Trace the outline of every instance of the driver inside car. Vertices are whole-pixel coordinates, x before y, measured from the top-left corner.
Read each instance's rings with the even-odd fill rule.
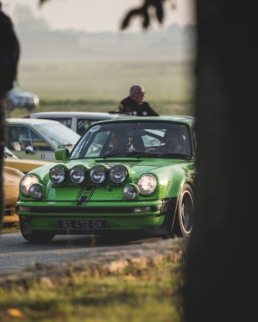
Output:
[[[179,143],[179,134],[177,130],[175,129],[168,129],[165,134],[164,137],[165,145],[164,147],[167,152],[176,153],[182,153],[184,149],[183,145]]]
[[[111,150],[108,151],[105,155],[109,154],[124,153],[129,152],[130,144],[131,146],[131,141],[129,137],[128,138],[125,132],[120,130],[115,130],[117,131],[113,131],[111,134],[110,142],[112,146]]]
[[[166,152],[173,153],[184,153],[184,149],[183,145],[179,142],[179,137],[180,135],[176,129],[167,129],[167,130],[164,135],[164,140],[165,144],[163,147],[163,148]],[[144,151],[146,152],[155,152],[155,148],[149,148]]]

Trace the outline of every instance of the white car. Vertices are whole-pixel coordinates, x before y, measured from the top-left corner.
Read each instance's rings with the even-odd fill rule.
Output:
[[[39,98],[37,95],[30,92],[26,92],[17,87],[13,87],[7,94],[7,104],[8,110],[9,112],[15,109],[16,108],[26,108],[30,111],[32,110],[39,105]]]
[[[51,161],[55,161],[55,150],[60,149],[66,149],[71,151],[75,144],[80,139],[79,135],[59,122],[50,120],[40,119],[6,118],[7,126],[7,136],[6,147],[14,154],[18,157],[24,159],[38,160]]]
[[[115,118],[128,116],[128,115],[116,113],[91,112],[70,112],[60,111],[58,112],[44,112],[32,113],[28,115],[23,116],[23,118],[38,119],[45,119],[58,121],[80,135],[82,135],[93,123],[104,120],[111,119],[115,119]]]

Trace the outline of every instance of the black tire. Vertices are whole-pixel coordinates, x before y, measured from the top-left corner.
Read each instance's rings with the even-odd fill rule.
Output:
[[[194,194],[192,189],[190,185],[186,183],[183,187],[179,197],[176,216],[175,221],[173,232],[179,237],[190,237],[193,226],[194,212]]]
[[[20,217],[20,227],[21,233],[24,239],[30,242],[39,243],[47,243],[51,241],[54,238],[55,234],[51,232],[45,231],[33,230],[29,233],[25,232],[28,231],[28,227],[25,221]]]

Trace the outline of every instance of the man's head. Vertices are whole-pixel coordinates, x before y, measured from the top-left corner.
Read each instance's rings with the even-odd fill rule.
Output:
[[[117,148],[120,144],[121,146],[121,135],[119,131],[114,131],[116,132],[112,132],[111,137],[111,139],[110,139],[113,146],[113,148]]]
[[[171,149],[173,149],[177,147],[179,143],[179,138],[178,131],[175,129],[168,129],[165,134],[164,136],[164,140],[167,147]]]
[[[113,148],[114,149],[122,149],[126,148],[129,142],[129,139],[126,134],[123,130],[114,130],[111,135],[111,140],[110,138]]]
[[[140,85],[135,85],[131,86],[129,93],[130,97],[137,102],[138,105],[140,105],[144,102],[144,98],[145,94],[144,87]]]

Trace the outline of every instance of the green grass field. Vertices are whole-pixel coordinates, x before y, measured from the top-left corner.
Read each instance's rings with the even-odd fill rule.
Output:
[[[161,114],[193,114],[192,107],[194,84],[194,79],[192,71],[192,66],[189,62],[162,60],[153,60],[137,61],[133,60],[121,61],[92,61],[81,63],[53,64],[23,64],[22,61],[19,67],[18,78],[18,84],[23,90],[32,92],[38,94],[40,101],[40,106],[33,111],[65,111],[69,110],[76,111],[98,111],[105,112],[116,109],[120,101],[128,95],[129,87],[133,84],[141,84],[145,87],[146,95],[145,100],[149,102],[153,108]],[[15,110],[9,117],[20,117],[28,112],[24,109],[19,111]]]

